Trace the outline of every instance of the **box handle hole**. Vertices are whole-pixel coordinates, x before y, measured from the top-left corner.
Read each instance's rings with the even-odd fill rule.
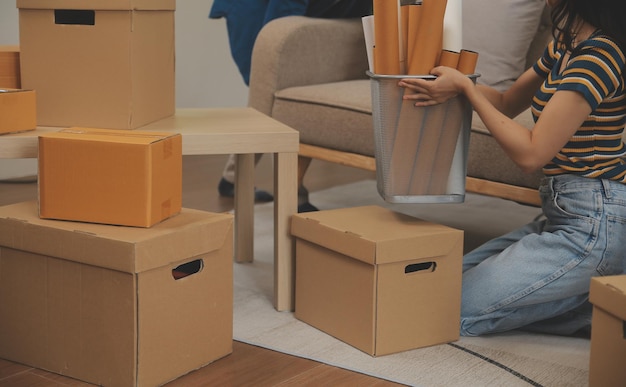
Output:
[[[409,274],[411,273],[428,271],[429,272],[434,272],[436,268],[436,262],[426,262],[422,263],[418,263],[407,265],[405,268],[405,274]]]
[[[201,271],[203,267],[203,262],[200,258],[196,260],[192,261],[178,266],[172,270],[172,275],[175,280],[178,280],[189,276],[197,273]]]
[[[55,24],[68,25],[95,25],[95,10],[54,10]]]

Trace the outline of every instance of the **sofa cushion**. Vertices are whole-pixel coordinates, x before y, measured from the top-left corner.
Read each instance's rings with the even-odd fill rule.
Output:
[[[275,119],[298,130],[300,134],[300,142],[308,144],[370,156],[374,156],[374,143],[371,110],[371,100],[370,83],[369,79],[365,79],[287,88],[276,92],[271,116]]]
[[[492,86],[501,91],[506,90],[527,67],[527,54],[535,37],[540,32],[543,40],[550,35],[539,29],[545,7],[545,0],[463,0],[463,48],[479,52],[479,58],[476,71],[482,75],[477,82]]]

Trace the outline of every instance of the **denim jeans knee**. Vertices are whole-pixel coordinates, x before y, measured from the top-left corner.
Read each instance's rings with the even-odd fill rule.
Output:
[[[550,333],[569,334],[589,324],[591,316],[577,314],[577,322],[557,318],[583,306],[588,300],[589,284],[592,276],[620,274],[624,271],[625,252],[619,239],[626,234],[626,185],[615,182],[585,178],[569,175],[545,178],[540,190],[546,220],[532,223],[491,241],[464,256],[463,289],[461,319],[461,334],[468,336],[499,332],[520,328],[543,320],[547,324],[534,324],[542,326]],[[548,321],[559,321],[560,325],[549,326]]]

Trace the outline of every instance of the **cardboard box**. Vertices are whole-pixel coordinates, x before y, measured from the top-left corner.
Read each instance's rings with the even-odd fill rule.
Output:
[[[39,138],[39,209],[41,218],[91,222],[126,226],[149,227],[179,212],[182,205],[182,136],[178,134],[140,131],[79,128],[71,128],[43,134]]]
[[[21,89],[20,74],[20,59],[19,46],[15,45],[4,45],[0,47],[0,88],[17,89]]]
[[[16,0],[19,11],[19,23],[22,87],[37,90],[39,124],[45,126],[81,126],[120,129],[133,129],[173,114],[175,109],[175,53],[174,24],[175,0]]]
[[[150,229],[40,219],[37,215],[37,203],[33,201],[0,207],[0,347],[0,357],[103,386],[157,386],[232,353],[232,215],[185,209],[178,215]],[[190,274],[179,279],[181,270]]]
[[[36,106],[36,93],[32,90],[10,89],[0,89],[0,134],[22,132],[36,129],[37,125]]]
[[[589,377],[590,387],[619,386],[625,385],[626,376],[626,275],[599,277],[592,278],[590,288],[590,302],[594,305],[593,309]]]
[[[295,317],[373,356],[378,356],[453,341],[459,339],[463,231],[431,223],[375,206],[366,206],[292,215],[292,233],[296,238],[296,282]]]

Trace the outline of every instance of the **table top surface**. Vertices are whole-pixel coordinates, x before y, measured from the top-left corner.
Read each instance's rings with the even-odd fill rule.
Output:
[[[245,108],[193,108],[177,109],[175,115],[160,120],[136,129],[150,131],[174,132],[183,134],[183,155],[265,153],[298,152],[299,146],[299,132],[251,108]],[[35,130],[18,133],[0,135],[0,158],[37,158],[38,135],[63,129],[64,128],[39,127]]]

